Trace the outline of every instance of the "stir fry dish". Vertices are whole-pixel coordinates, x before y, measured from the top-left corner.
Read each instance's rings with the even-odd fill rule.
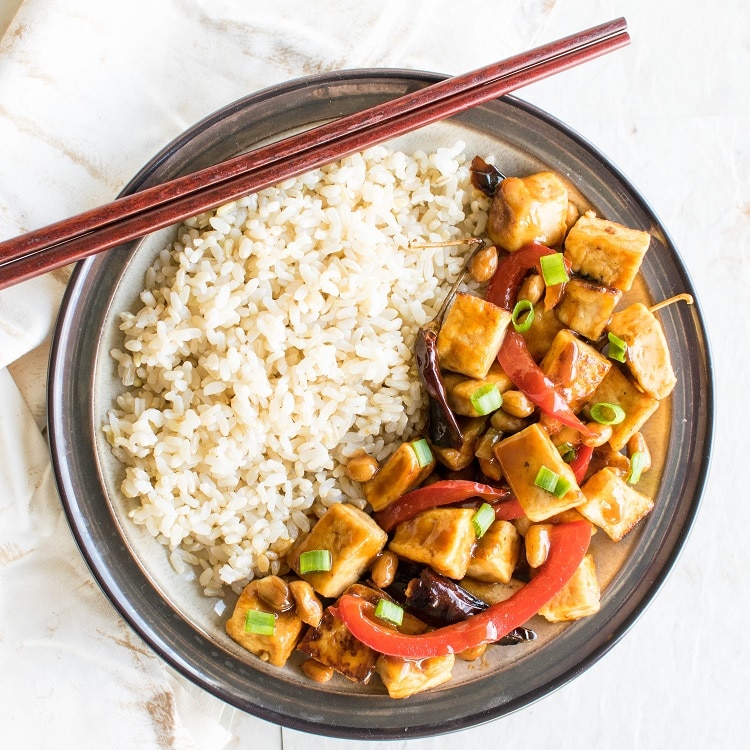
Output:
[[[464,273],[449,291],[436,318],[418,332],[413,354],[424,395],[424,416],[419,437],[403,442],[381,463],[363,450],[349,460],[346,475],[360,486],[366,510],[344,503],[333,504],[287,554],[288,574],[257,578],[244,587],[226,627],[233,640],[272,665],[283,666],[296,651],[304,655],[300,667],[311,680],[324,683],[336,674],[364,684],[377,674],[391,698],[404,698],[450,681],[456,658],[475,661],[489,648],[521,648],[534,639],[533,617],[557,624],[595,615],[600,607],[600,585],[591,535],[605,534],[609,545],[620,541],[653,510],[654,500],[638,487],[652,463],[643,427],[677,384],[664,332],[654,309],[624,297],[632,289],[651,238],[647,231],[632,229],[577,208],[562,177],[550,172],[507,178],[477,156],[471,166],[474,186],[491,197],[485,238],[468,238]]]

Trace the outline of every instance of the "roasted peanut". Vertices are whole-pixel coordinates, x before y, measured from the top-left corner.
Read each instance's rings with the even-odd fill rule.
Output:
[[[503,395],[502,409],[507,413],[514,417],[523,418],[531,416],[535,410],[535,405],[525,394],[520,391],[511,389],[504,392]]]
[[[550,546],[550,534],[551,526],[548,524],[533,524],[527,530],[525,537],[525,548],[526,558],[530,567],[535,568],[539,567],[546,561]]]
[[[362,483],[372,479],[379,469],[378,461],[363,451],[359,451],[348,461],[345,471],[347,477],[353,481]]]
[[[294,599],[296,613],[302,621],[313,627],[317,627],[320,623],[323,613],[323,606],[312,587],[307,581],[299,580],[294,580],[289,583],[289,589]]]
[[[479,465],[482,472],[486,477],[495,481],[501,481],[503,477],[502,470],[499,463],[495,457],[488,459],[478,458]]]
[[[490,245],[479,250],[474,256],[469,264],[469,273],[472,279],[478,283],[483,283],[488,281],[494,274],[498,265],[498,256],[496,246]]]
[[[595,422],[590,422],[586,425],[592,434],[582,436],[582,443],[588,447],[600,447],[609,441],[613,433],[613,429],[611,425],[606,425]]]
[[[508,434],[518,432],[528,426],[529,422],[527,420],[513,416],[501,408],[492,413],[490,420],[493,427],[501,433]]]
[[[303,672],[313,681],[319,683],[327,683],[333,676],[334,672],[333,668],[322,663],[312,658],[306,660],[300,665]]]
[[[540,301],[545,291],[545,284],[543,278],[538,274],[531,274],[525,278],[520,287],[517,297],[518,300],[527,300],[534,304]]]
[[[287,611],[293,607],[293,603],[287,583],[281,578],[275,575],[271,575],[259,579],[257,585],[257,594],[267,605],[276,611],[281,612]]]
[[[393,582],[397,571],[398,563],[398,557],[392,552],[386,550],[379,555],[374,564],[371,571],[371,578],[374,584],[380,588],[385,588]]]
[[[629,459],[637,452],[641,453],[642,457],[642,466],[641,471],[644,472],[648,471],[651,467],[651,455],[645,439],[641,432],[637,432],[632,435],[627,444],[627,452]]]
[[[473,661],[483,656],[486,651],[487,644],[480,644],[477,646],[469,648],[456,654],[457,657],[465,661]]]

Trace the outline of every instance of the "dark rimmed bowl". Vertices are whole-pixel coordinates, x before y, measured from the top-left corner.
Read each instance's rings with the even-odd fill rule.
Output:
[[[605,587],[599,614],[566,626],[540,626],[540,640],[530,648],[495,648],[482,665],[461,665],[455,680],[439,689],[396,702],[372,686],[364,688],[337,680],[322,686],[310,682],[292,665],[282,669],[271,668],[238,648],[223,632],[224,615],[198,591],[196,583],[170,569],[164,548],[127,520],[127,503],[117,490],[119,471],[100,429],[117,387],[109,350],[117,339],[117,314],[132,305],[141,287],[145,268],[174,233],[172,228],[79,263],[70,280],[53,340],[48,387],[49,436],[55,475],[69,524],[93,575],[118,611],[157,654],[191,681],[235,707],[280,725],[324,735],[366,739],[389,739],[431,736],[477,725],[518,710],[565,684],[601,657],[621,638],[656,594],[676,560],[697,513],[708,470],[713,427],[713,382],[707,338],[699,306],[672,305],[660,313],[679,380],[659,430],[663,433],[663,468],[655,487],[657,508],[601,567]],[[504,97],[399,140],[398,147],[425,149],[463,139],[477,153],[494,153],[506,173],[521,173],[544,167],[563,173],[602,216],[652,232],[653,240],[642,269],[647,295],[655,300],[694,290],[686,270],[664,227],[632,184],[595,148],[554,118],[515,98]],[[189,129],[149,162],[123,191],[124,195],[195,170],[284,135],[412,91],[442,78],[436,74],[394,70],[353,70],[298,79],[235,102]]]

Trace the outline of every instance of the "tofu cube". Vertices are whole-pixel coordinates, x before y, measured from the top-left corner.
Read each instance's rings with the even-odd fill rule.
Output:
[[[447,400],[452,411],[457,414],[469,417],[475,417],[480,416],[477,412],[471,399],[473,394],[482,387],[489,385],[495,385],[501,394],[513,387],[513,383],[503,370],[499,363],[495,360],[485,378],[470,378],[457,373],[446,372],[443,378],[446,389]]]
[[[263,660],[279,668],[284,665],[296,646],[304,624],[293,610],[285,612],[274,612],[275,616],[274,631],[272,635],[264,635],[247,632],[245,628],[248,610],[257,610],[268,612],[273,612],[257,594],[257,581],[252,581],[242,591],[235,606],[232,616],[227,621],[225,627],[229,636],[243,647]]]
[[[583,486],[582,491],[587,500],[578,509],[584,517],[600,528],[615,542],[619,541],[643,518],[650,513],[654,506],[652,499],[639,492],[607,467],[595,473]]]
[[[442,656],[425,658],[417,661],[382,655],[377,660],[376,669],[391,698],[398,699],[405,698],[415,694],[438,686],[450,680],[455,659],[453,653]]]
[[[608,443],[613,451],[620,451],[625,447],[630,437],[640,430],[645,423],[658,407],[659,401],[638,389],[618,367],[612,366],[609,371],[589,400],[590,405],[601,402],[619,405],[625,411],[625,419],[620,423],[612,426],[613,433]]]
[[[627,343],[626,364],[635,380],[644,392],[656,399],[662,399],[669,395],[676,384],[676,378],[673,370],[669,351],[662,326],[653,313],[643,303],[635,303],[613,315],[609,325],[609,331]]]
[[[528,349],[535,362],[539,362],[549,349],[556,335],[564,326],[558,317],[555,308],[547,310],[543,301],[534,305],[534,318],[530,329],[522,334]]]
[[[465,576],[471,560],[471,551],[477,538],[471,520],[475,510],[468,508],[435,508],[420,513],[397,526],[389,548],[394,553],[408,560],[429,565],[437,572],[450,578],[459,579]]]
[[[495,455],[512,490],[528,517],[533,521],[543,521],[550,517],[567,509],[578,506],[586,500],[577,484],[572,470],[562,459],[559,452],[545,430],[539,424],[535,423],[520,432],[500,441],[494,448]],[[547,468],[570,483],[570,489],[561,497],[537,486],[535,480],[542,466]]]
[[[565,240],[564,255],[570,261],[573,271],[604,285],[616,288],[624,292],[630,290],[651,240],[650,234],[646,231],[631,229],[615,222],[598,218],[591,211],[581,216],[569,232]]]
[[[539,366],[556,386],[558,391],[574,412],[578,411],[598,387],[611,367],[611,362],[591,346],[579,338],[570,329],[563,329],[556,336],[549,350]]]
[[[512,596],[526,584],[524,582],[514,578],[507,583],[491,583],[474,579],[470,577],[466,577],[459,583],[463,588],[481,600],[490,605],[496,604],[506,600]]]
[[[382,510],[404,494],[423,482],[436,466],[434,460],[421,467],[412,442],[407,442],[401,444],[374,476],[362,485],[365,498],[371,506],[375,512]]]
[[[489,582],[506,583],[510,581],[518,560],[521,547],[521,537],[513,524],[504,520],[496,520],[490,526],[485,533],[477,542],[472,553],[470,562],[466,575],[477,580]]]
[[[558,622],[576,620],[594,614],[599,611],[601,593],[594,560],[592,554],[587,554],[572,577],[562,589],[538,613],[551,622]]]
[[[486,377],[497,355],[511,317],[509,312],[474,295],[459,293],[445,317],[437,339],[437,348],[440,366],[445,369],[461,373],[472,378],[482,378]]]
[[[356,581],[372,564],[387,542],[387,535],[369,515],[349,504],[338,503],[331,506],[317,522],[308,536],[293,548],[287,558],[290,567],[324,597],[335,598]],[[302,574],[299,566],[300,554],[310,550],[330,550],[332,558],[332,566],[330,571],[313,572]]]
[[[510,177],[503,180],[496,191],[489,211],[487,232],[493,242],[511,253],[534,241],[550,246],[558,245],[563,240],[567,226],[568,206],[568,191],[559,176],[552,172],[542,172],[522,178]]]
[[[487,421],[485,417],[464,418],[459,417],[457,421],[462,432],[463,442],[458,449],[446,447],[431,446],[439,462],[452,471],[459,471],[470,465],[474,459],[474,452],[479,440],[484,433]]]
[[[614,288],[600,285],[581,278],[574,277],[567,283],[561,300],[555,309],[558,318],[564,325],[592,341],[597,341],[602,335],[614,311],[622,296],[622,292]]]

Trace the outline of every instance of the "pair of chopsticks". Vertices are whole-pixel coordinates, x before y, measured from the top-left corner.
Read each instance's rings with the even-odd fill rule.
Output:
[[[199,171],[116,200],[100,207],[0,243],[0,289],[4,288],[145,235],[231,201],[332,162],[342,157],[446,118],[624,46],[629,42],[625,19],[619,18],[460,76],[449,78],[411,93],[270,144]]]

